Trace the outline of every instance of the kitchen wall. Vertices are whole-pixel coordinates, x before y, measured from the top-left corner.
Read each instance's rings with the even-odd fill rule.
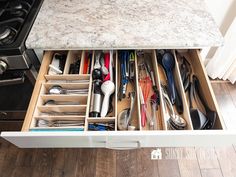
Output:
[[[223,35],[224,36],[227,31],[233,20],[236,15],[236,0],[205,0],[207,7],[209,11],[212,15],[216,22],[219,27],[220,30]],[[203,50],[202,51],[201,53],[203,58],[211,59],[214,55],[216,50],[216,48],[207,48]]]

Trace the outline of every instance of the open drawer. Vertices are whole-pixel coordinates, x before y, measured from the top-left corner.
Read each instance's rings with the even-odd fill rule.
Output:
[[[104,117],[91,117],[91,107],[93,87],[93,77],[91,73],[95,67],[96,56],[98,51],[46,51],[42,63],[29,106],[21,132],[2,132],[0,136],[19,147],[25,148],[38,147],[94,147],[117,148],[159,147],[198,146],[208,146],[217,145],[236,144],[236,130],[229,130],[225,127],[223,118],[222,118],[211,86],[199,54],[199,50],[188,50],[187,53],[181,53],[176,56],[176,51],[172,51],[175,60],[174,77],[176,84],[176,88],[182,101],[183,112],[179,114],[186,122],[186,127],[182,130],[171,130],[168,125],[168,117],[161,87],[162,84],[167,84],[166,77],[163,69],[158,62],[157,50],[144,50],[143,52],[149,57],[140,58],[139,51],[133,51],[134,67],[134,75],[133,86],[127,86],[128,91],[132,89],[136,92],[134,104],[134,109],[130,123],[134,129],[131,131],[122,130],[118,125],[119,123],[118,119],[120,112],[129,106],[129,98],[124,98],[120,101],[119,94],[121,78],[119,76],[122,69],[120,51],[113,51],[112,55],[115,72],[112,77],[115,84],[113,98],[111,102],[113,106],[112,111]],[[193,72],[198,78],[200,82],[206,102],[210,109],[216,111],[216,119],[213,127],[209,130],[194,130],[189,109],[189,101],[185,92],[180,75],[178,55],[184,55],[188,60],[192,67]],[[155,113],[157,127],[151,130],[147,122],[143,126],[141,97],[140,90],[140,68],[143,62],[148,61],[152,68],[155,82],[160,94],[160,104],[158,109]],[[44,119],[43,123],[45,124],[53,120],[76,120],[82,124],[68,126],[68,127],[39,126],[39,120]],[[74,95],[67,94],[61,95],[48,94],[53,85],[60,85],[63,89],[86,90],[85,92]],[[52,66],[52,60],[57,52],[66,56],[63,67],[60,71]],[[90,126],[94,124],[112,124],[114,128],[110,131],[91,131]],[[78,59],[80,63],[80,69],[78,69],[76,74],[71,74],[70,68],[71,64],[76,63]],[[54,100],[57,104],[44,104],[50,100]],[[74,102],[71,104],[59,104],[61,102]],[[147,106],[145,110],[150,112],[151,107]],[[83,69],[87,67],[86,71]]]

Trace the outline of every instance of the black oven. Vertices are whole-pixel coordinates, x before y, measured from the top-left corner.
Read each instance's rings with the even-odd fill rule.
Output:
[[[33,50],[26,49],[25,42],[36,17],[39,10],[42,4],[43,0],[0,0],[0,131],[11,130],[20,130],[29,104],[37,74],[40,64],[38,59]]]
[[[5,130],[20,130],[26,113],[33,89],[33,83],[30,78],[29,74],[27,70],[21,70],[17,71],[13,71],[5,72],[4,74],[0,75],[0,108],[0,129],[1,131]]]

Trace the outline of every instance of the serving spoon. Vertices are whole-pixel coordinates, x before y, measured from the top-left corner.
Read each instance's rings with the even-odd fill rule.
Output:
[[[164,67],[166,74],[168,82],[168,91],[170,95],[170,99],[172,104],[176,103],[175,102],[176,97],[175,86],[173,74],[173,70],[175,66],[175,62],[172,54],[168,52],[164,53],[164,54],[162,58],[162,66]]]
[[[162,94],[165,100],[165,104],[168,108],[170,112],[169,115],[170,117],[168,121],[169,121],[169,124],[172,129],[178,129],[176,130],[184,129],[187,125],[186,121],[185,120],[185,119],[180,116],[176,114],[174,110],[171,102],[167,93],[166,92],[166,91],[163,85],[162,86]]]

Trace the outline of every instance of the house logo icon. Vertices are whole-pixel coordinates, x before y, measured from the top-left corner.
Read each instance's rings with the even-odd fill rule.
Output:
[[[156,149],[151,152],[151,159],[154,160],[158,160],[162,159],[162,152],[160,148],[158,148]]]

